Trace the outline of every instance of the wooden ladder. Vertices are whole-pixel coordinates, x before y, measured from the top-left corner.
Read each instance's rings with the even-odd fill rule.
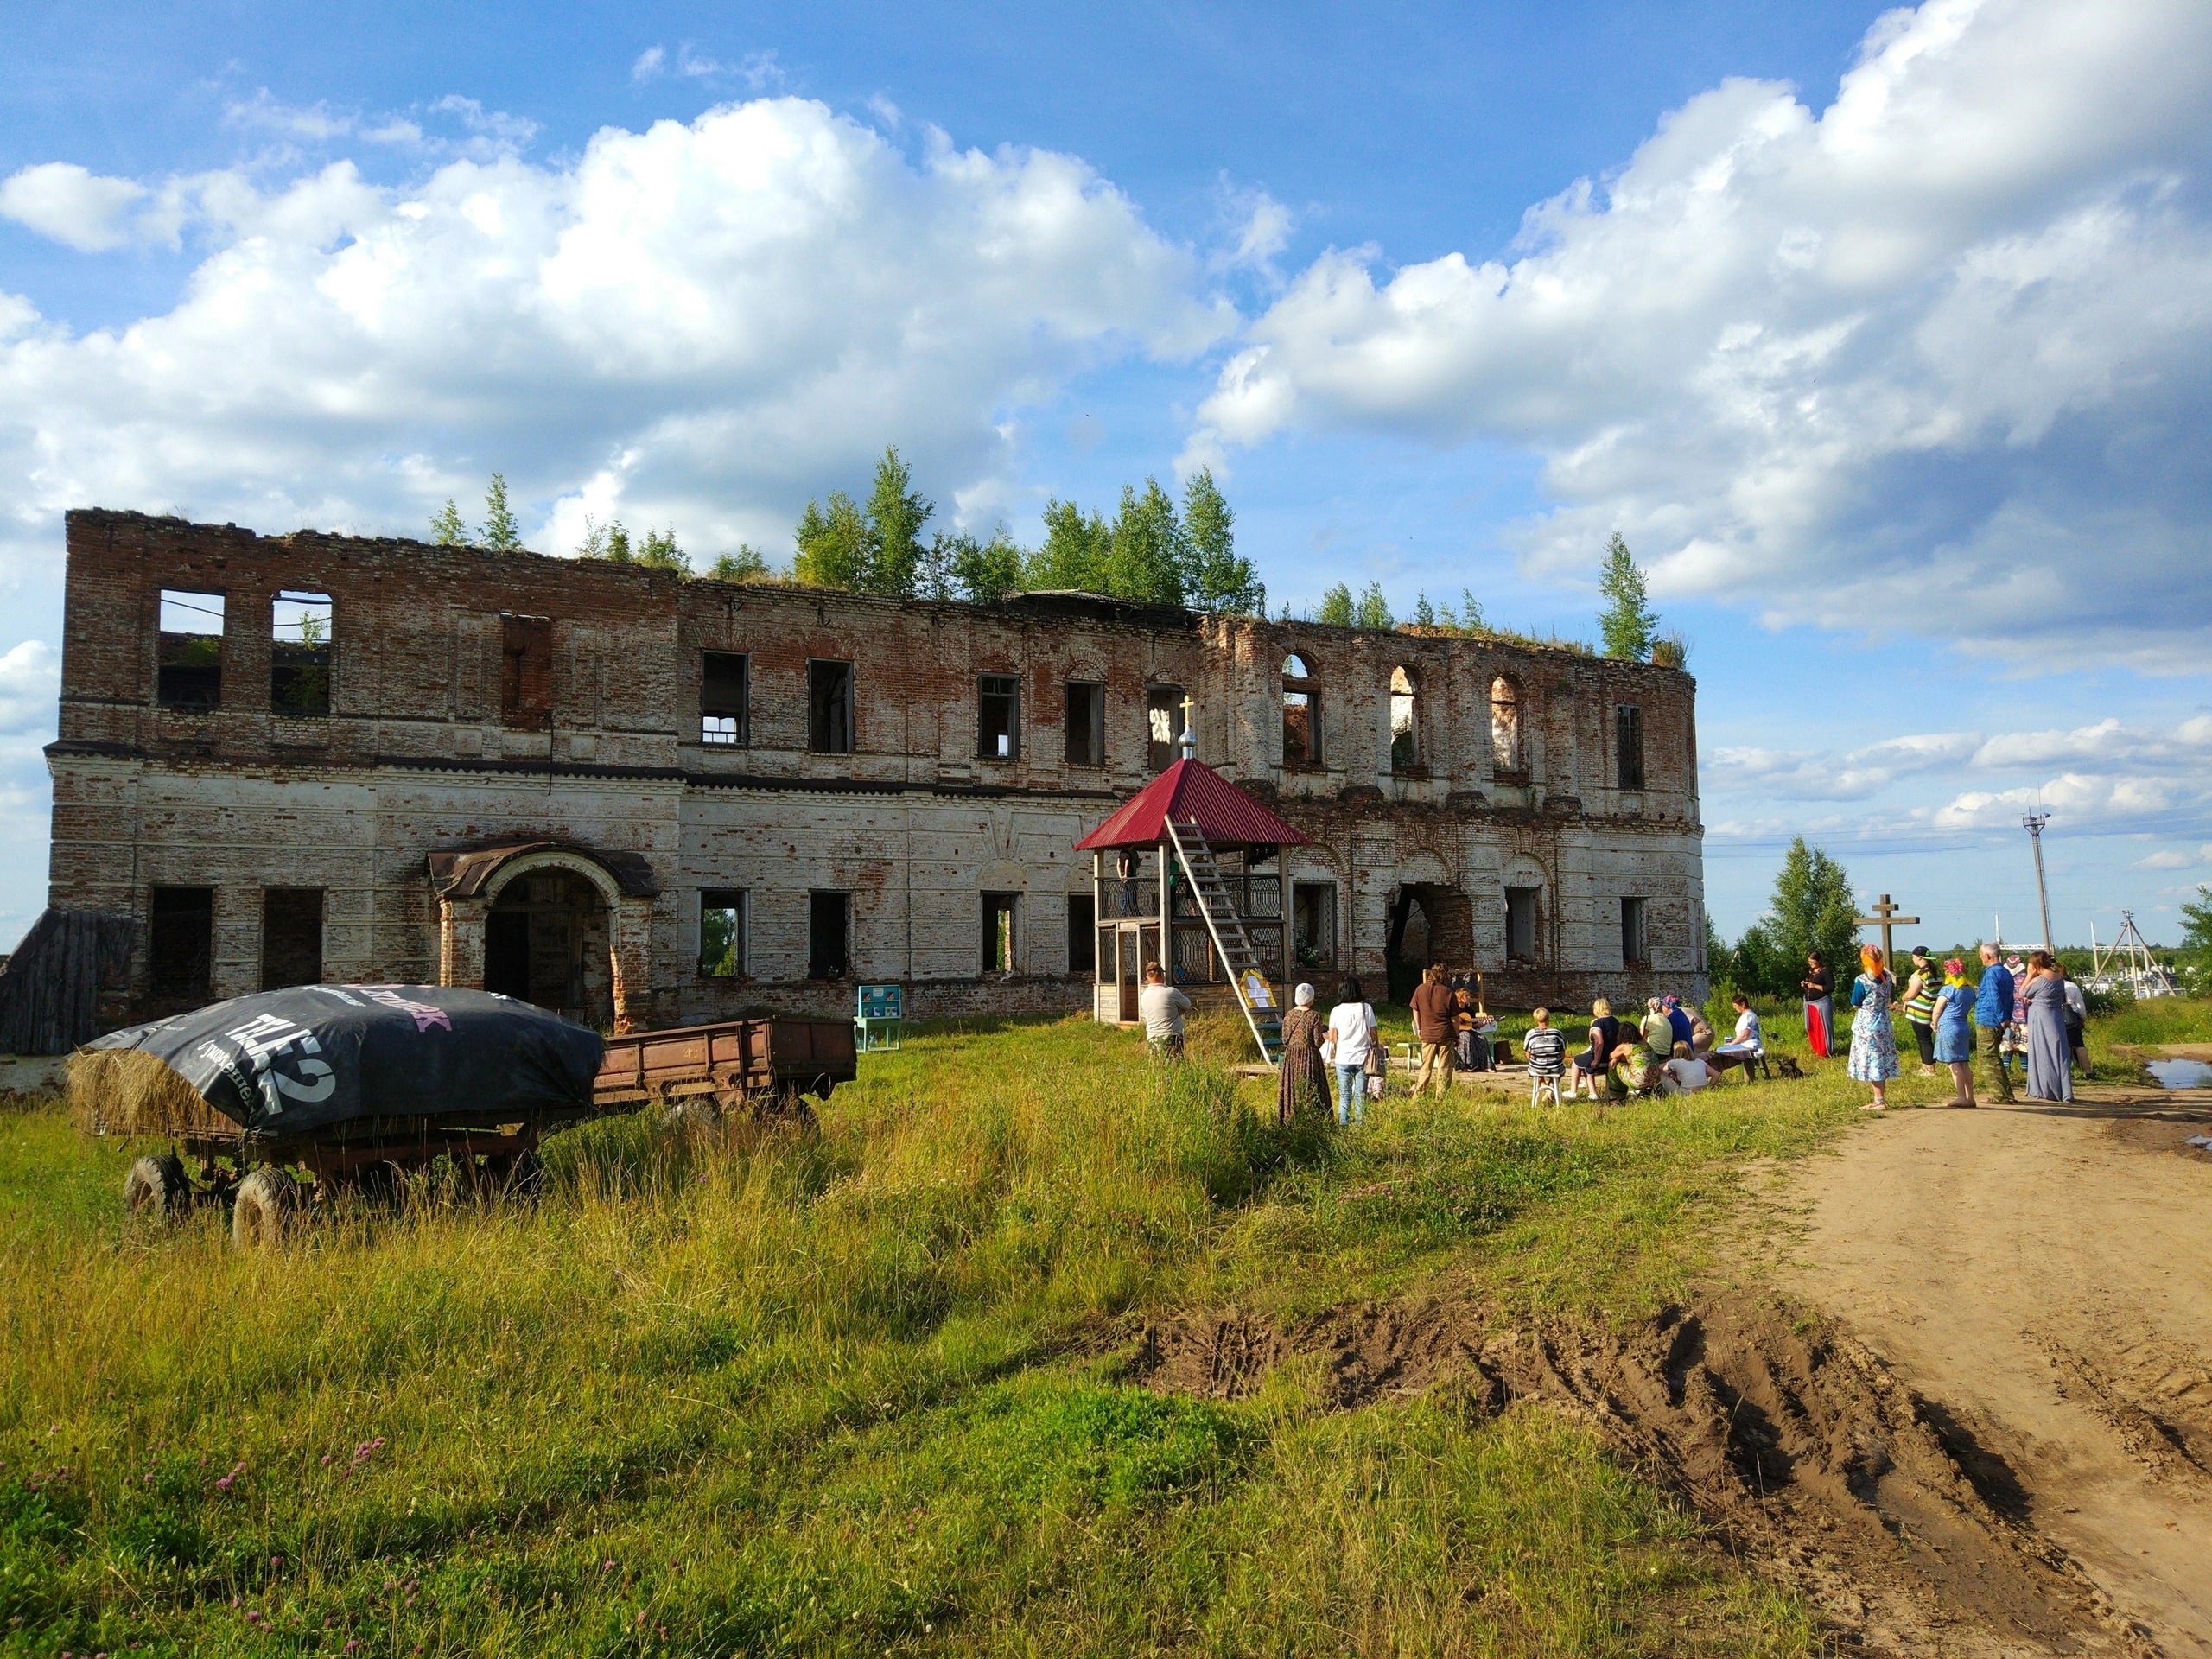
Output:
[[[1278,1067],[1283,1050],[1279,1001],[1259,963],[1242,918],[1232,902],[1211,846],[1195,820],[1178,826],[1171,818],[1166,821],[1168,837],[1187,880],[1214,946],[1228,974],[1239,1006],[1264,1062]],[[1268,1003],[1255,1007],[1249,981],[1255,976],[1268,992]]]

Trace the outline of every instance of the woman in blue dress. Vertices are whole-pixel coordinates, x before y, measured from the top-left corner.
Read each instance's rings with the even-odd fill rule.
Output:
[[[1971,1073],[1974,1033],[1968,1019],[1975,999],[1975,988],[1967,982],[1963,961],[1955,957],[1942,963],[1942,982],[1936,995],[1931,1020],[1934,1035],[1934,1056],[1936,1062],[1948,1065],[1955,1082],[1955,1096],[1948,1105],[1964,1108],[1977,1108]]]
[[[1872,1085],[1874,1098],[1863,1109],[1876,1112],[1886,1109],[1885,1084],[1900,1074],[1891,1012],[1894,985],[1880,949],[1867,945],[1861,950],[1862,973],[1853,981],[1851,999],[1854,1012],[1847,1071],[1852,1078]]]

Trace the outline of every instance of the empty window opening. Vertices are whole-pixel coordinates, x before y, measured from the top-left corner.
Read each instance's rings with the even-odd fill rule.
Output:
[[[1147,688],[1147,764],[1152,772],[1164,771],[1176,758],[1176,742],[1183,728],[1185,691],[1180,686],[1156,685]]]
[[[1009,893],[986,893],[982,895],[982,972],[1009,974],[1014,971],[1015,952],[1015,922],[1018,895]]]
[[[846,893],[815,892],[809,894],[809,977],[819,980],[845,979],[850,974],[850,899]]]
[[[1521,964],[1535,964],[1538,960],[1538,901],[1541,889],[1531,887],[1509,887],[1505,889],[1506,906],[1506,953],[1510,962]]]
[[[1641,897],[1623,897],[1620,901],[1621,949],[1624,965],[1627,967],[1641,967],[1648,965],[1649,958],[1647,929],[1647,900]]]
[[[267,888],[263,893],[262,989],[272,990],[292,986],[318,984],[322,980],[325,891],[318,888]]]
[[[1332,882],[1294,882],[1292,891],[1293,956],[1300,970],[1325,971],[1337,967],[1337,886]]]
[[[1618,786],[1623,790],[1641,791],[1645,785],[1643,730],[1639,706],[1624,704],[1616,706],[1616,749]]]
[[[1417,728],[1417,684],[1412,674],[1402,665],[1393,669],[1390,678],[1391,768],[1393,772],[1417,771],[1422,762]]]
[[[1009,760],[1018,758],[1020,744],[1019,679],[1013,676],[983,675],[978,680],[978,754],[981,758]]]
[[[1511,679],[1500,676],[1493,679],[1491,693],[1492,759],[1495,771],[1503,773],[1520,773],[1524,768],[1518,689]]]
[[[504,724],[516,729],[550,730],[552,718],[552,620],[549,617],[502,613],[502,710]]]
[[[747,893],[741,890],[702,890],[700,896],[699,974],[703,978],[736,978],[747,973]]]
[[[271,707],[277,715],[308,718],[326,716],[330,713],[334,605],[327,594],[288,591],[278,594],[272,607]]]
[[[223,594],[165,589],[161,591],[157,672],[157,702],[165,708],[190,711],[209,711],[219,706],[226,601]]]
[[[1070,895],[1067,905],[1068,973],[1072,974],[1095,974],[1097,959],[1097,938],[1095,899],[1089,895]]]
[[[156,998],[194,1004],[204,1003],[209,998],[213,949],[213,888],[207,887],[155,887],[150,892],[149,954],[151,992]]]
[[[1104,765],[1103,746],[1105,688],[1102,683],[1071,682],[1065,685],[1065,760],[1069,766],[1097,766]]]
[[[741,745],[749,742],[749,659],[746,654],[710,651],[702,652],[701,707],[701,741],[707,744]]]
[[[812,660],[809,661],[809,749],[818,753],[850,754],[854,750],[853,664],[842,661]]]
[[[1282,665],[1282,757],[1284,765],[1293,766],[1319,765],[1320,759],[1319,711],[1319,688],[1305,659],[1294,652],[1286,657]]]

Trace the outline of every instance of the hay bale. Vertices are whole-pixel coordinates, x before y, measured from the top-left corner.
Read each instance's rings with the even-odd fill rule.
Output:
[[[67,1099],[72,1116],[81,1129],[92,1135],[173,1135],[190,1130],[234,1131],[237,1126],[213,1109],[204,1097],[159,1058],[136,1050],[82,1050],[70,1058],[67,1069]]]

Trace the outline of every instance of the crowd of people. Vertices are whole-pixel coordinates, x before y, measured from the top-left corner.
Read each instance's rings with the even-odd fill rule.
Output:
[[[2086,996],[2055,957],[2045,950],[2002,961],[1999,946],[1980,946],[1980,974],[1969,982],[1963,959],[1954,957],[1936,966],[1925,945],[1912,949],[1913,969],[1901,996],[1881,948],[1865,945],[1850,995],[1853,1014],[1847,1075],[1871,1086],[1873,1096],[1863,1109],[1885,1111],[1887,1086],[1902,1071],[1891,1015],[1893,1007],[1902,1007],[1913,1034],[1923,1075],[1936,1075],[1936,1065],[1947,1066],[1954,1084],[1953,1107],[1977,1108],[1972,1062],[1978,1049],[1989,1071],[1998,1102],[2014,1102],[2010,1060],[2016,1052],[2024,1058],[2024,1095],[2032,1100],[2071,1101],[2075,1069],[2085,1069]],[[1826,1056],[1832,1020],[1833,977],[1819,953],[1809,953],[1803,986],[1807,1039],[1815,1054]]]
[[[1892,1011],[1904,1012],[1923,1076],[1948,1069],[1956,1107],[1977,1107],[1973,1060],[1979,1051],[2001,1103],[2014,1101],[2010,1058],[2023,1056],[2027,1098],[2071,1101],[2075,1071],[2087,1065],[2082,1045],[2088,1006],[2079,986],[2049,951],[2004,961],[1997,946],[1982,945],[1979,978],[1969,980],[1961,958],[1936,963],[1925,946],[1912,949],[1910,973],[1901,991],[1880,947],[1865,946],[1848,995],[1852,1011],[1847,1075],[1872,1087],[1868,1112],[1886,1110],[1888,1086],[1902,1071]],[[1732,1032],[1720,1041],[1701,1010],[1675,995],[1653,996],[1624,1020],[1602,996],[1592,1001],[1584,1048],[1573,1053],[1548,1008],[1535,1009],[1522,1046],[1532,1099],[1597,1099],[1691,1094],[1740,1066],[1748,1080],[1765,1058],[1765,1033],[1747,995],[1734,995]],[[1281,1018],[1279,1109],[1284,1122],[1302,1109],[1332,1110],[1340,1125],[1363,1123],[1368,1102],[1381,1096],[1389,1062],[1376,1011],[1356,977],[1345,976],[1325,1014],[1313,984],[1300,983]],[[1413,1092],[1448,1090],[1456,1071],[1488,1071],[1498,1063],[1497,1021],[1483,1005],[1479,976],[1453,976],[1432,965],[1409,999],[1418,1054]],[[1180,1058],[1192,997],[1171,984],[1159,963],[1146,963],[1139,1011],[1155,1052]],[[1829,1058],[1834,1033],[1834,973],[1815,951],[1801,982],[1808,1046],[1814,1056]]]

